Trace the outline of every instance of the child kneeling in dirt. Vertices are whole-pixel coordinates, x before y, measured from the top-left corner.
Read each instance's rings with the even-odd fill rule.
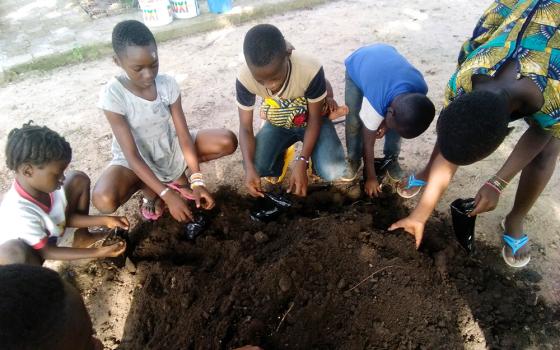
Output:
[[[237,146],[237,139],[231,131],[223,129],[201,130],[197,132],[189,130],[181,103],[180,88],[174,77],[158,73],[159,59],[155,38],[148,28],[139,21],[127,20],[115,25],[112,36],[115,63],[122,69],[122,73],[111,80],[102,90],[98,106],[102,109],[113,131],[112,153],[114,158],[102,174],[93,191],[93,205],[103,213],[112,213],[139,190],[143,191],[141,213],[145,220],[156,220],[162,215],[165,203],[175,219],[181,222],[189,221],[194,218],[184,199],[194,200],[198,208],[211,209],[215,201],[206,189],[199,163],[219,158],[234,152]],[[189,181],[185,175],[188,166],[191,173]]]
[[[45,259],[66,260],[89,258],[116,257],[125,251],[125,244],[121,243],[99,248],[84,248],[104,238],[101,234],[90,234],[86,227],[97,226],[117,227],[128,229],[129,223],[125,217],[100,216],[88,216],[90,199],[89,194],[90,179],[82,172],[72,171],[65,176],[64,172],[70,162],[72,153],[71,148],[64,138],[48,128],[32,125],[28,123],[9,132],[6,150],[6,162],[9,169],[15,171],[15,180],[8,192],[4,195],[0,207],[0,221],[2,225],[0,236],[0,265],[18,263],[41,265]],[[85,228],[74,232],[73,247],[60,247],[56,245],[61,242],[68,227]]]
[[[357,178],[362,156],[364,161],[365,191],[367,195],[377,197],[380,190],[374,164],[374,148],[376,140],[385,136],[384,158],[380,163],[391,163],[389,169],[393,177],[400,178],[400,168],[398,164],[401,136],[408,139],[417,137],[428,128],[435,115],[435,107],[427,96],[428,87],[421,73],[404,58],[394,47],[384,44],[375,44],[357,49],[345,61],[346,73],[345,102],[349,109],[346,121],[346,140],[348,155],[348,163],[344,179],[351,180]]]
[[[306,196],[308,183],[307,170],[310,158],[318,175],[325,180],[330,181],[340,178],[344,170],[344,151],[333,124],[326,115],[330,110],[326,107],[327,85],[323,68],[319,62],[312,58],[298,53],[286,41],[278,28],[268,24],[261,24],[250,29],[245,37],[243,47],[246,63],[240,70],[236,83],[237,100],[240,123],[239,135],[245,170],[245,184],[250,194],[256,197],[263,196],[261,185],[261,177],[279,177],[283,174],[285,153],[288,148],[298,141],[302,141],[303,145],[290,179],[288,191],[299,196]],[[253,111],[257,95],[264,99],[260,114],[266,121],[255,137],[253,130]],[[329,107],[337,114],[338,106]]]

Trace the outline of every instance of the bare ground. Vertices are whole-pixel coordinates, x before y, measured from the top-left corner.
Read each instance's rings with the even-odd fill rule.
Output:
[[[276,24],[297,49],[320,58],[338,99],[342,100],[344,84],[343,60],[354,49],[373,42],[392,43],[424,73],[430,87],[430,95],[439,110],[442,104],[444,87],[455,66],[457,52],[461,44],[469,35],[476,21],[489,2],[480,0],[467,2],[410,0],[397,6],[391,1],[356,0],[333,3],[317,8],[269,18],[262,21]],[[100,87],[119,71],[108,57],[103,60],[60,69],[0,89],[1,131],[0,144],[5,144],[8,131],[31,119],[61,132],[72,144],[74,151],[72,168],[86,171],[94,182],[110,158],[110,128],[95,106]],[[237,121],[234,91],[235,73],[242,63],[241,45],[244,34],[252,23],[171,42],[160,45],[160,71],[174,75],[182,86],[183,102],[189,124],[192,128],[225,127],[237,131]],[[560,237],[560,207],[557,196],[560,177],[557,171],[527,219],[526,228],[532,240],[533,259],[529,268],[522,273],[515,273],[505,268],[497,256],[500,243],[499,222],[511,206],[516,184],[512,184],[503,197],[498,209],[478,218],[477,233],[478,245],[494,248],[495,258],[484,260],[482,267],[495,271],[507,281],[523,284],[528,273],[537,287],[535,299],[556,306],[560,301],[560,273],[558,269]],[[93,271],[85,276],[70,273],[81,288],[93,317],[95,327],[108,347],[115,348],[125,332],[125,323],[132,305],[133,310],[141,273],[134,275],[125,270],[116,270],[110,280],[105,280],[106,272],[96,272],[97,267],[92,267]],[[525,127],[522,123],[516,123],[516,130],[491,157],[472,166],[461,168],[439,207],[440,212],[447,213],[447,204],[457,197],[473,196],[484,181],[500,167]],[[203,170],[210,176],[213,189],[223,184],[241,189],[242,169],[238,151],[234,156],[205,165]],[[418,169],[427,160],[436,136],[433,126],[428,132],[415,140],[404,142],[401,162],[410,170]],[[478,340],[465,348],[482,348],[500,343],[483,335],[484,324],[475,318],[471,326]],[[3,167],[0,171],[0,190],[5,191],[13,176]],[[136,202],[123,209],[130,216],[136,216]],[[465,307],[464,312],[472,316],[473,311]],[[544,342],[535,342],[532,347],[539,347]],[[339,126],[339,133],[343,138],[343,127]],[[350,276],[351,280],[359,280],[358,276]],[[401,249],[411,249],[410,245]]]

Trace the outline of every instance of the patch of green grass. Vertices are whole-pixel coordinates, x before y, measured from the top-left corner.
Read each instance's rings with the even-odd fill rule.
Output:
[[[136,0],[119,0],[119,1],[124,8],[131,8],[138,7],[138,1]]]
[[[240,13],[220,15],[204,15],[208,17],[197,22],[184,23],[187,25],[181,26],[173,26],[155,33],[158,43],[200,33],[218,29],[226,27],[239,25],[249,21],[268,16],[281,14],[292,11],[306,9],[337,0],[294,0],[284,2],[267,4],[260,6],[256,6],[253,11]],[[4,84],[18,80],[23,78],[27,73],[36,71],[43,72],[49,71],[64,66],[95,60],[106,56],[112,53],[111,42],[96,44],[75,48],[66,52],[58,53],[35,59],[31,62],[22,64],[12,67],[5,71],[0,76],[0,84]],[[135,3],[137,0],[120,0],[124,3]]]
[[[42,72],[49,71],[60,67],[98,59],[106,56],[112,53],[112,46],[108,43],[103,43],[94,45],[82,47],[78,47],[66,52],[53,54],[38,58],[30,62],[14,66],[4,72],[3,82],[6,83],[18,80],[20,78],[26,73],[35,71]]]

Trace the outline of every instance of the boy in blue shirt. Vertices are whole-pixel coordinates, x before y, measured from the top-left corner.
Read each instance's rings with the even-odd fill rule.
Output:
[[[417,137],[428,128],[435,115],[435,107],[426,95],[428,88],[422,74],[403,57],[394,47],[384,44],[374,44],[357,49],[345,60],[346,72],[345,102],[349,109],[346,119],[346,142],[348,153],[348,162],[344,179],[350,181],[357,177],[362,156],[364,160],[365,193],[372,197],[377,196],[380,190],[374,165],[374,148],[376,139],[385,136],[384,161],[392,161],[397,168],[397,161],[400,150],[401,136],[408,139]]]

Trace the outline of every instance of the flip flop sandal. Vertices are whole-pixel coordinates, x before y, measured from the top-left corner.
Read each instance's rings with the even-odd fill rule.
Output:
[[[187,184],[182,185],[175,182],[170,183],[166,184],[167,187],[177,192],[183,199],[188,200],[194,200],[195,198],[189,190],[190,190],[190,186],[191,185]]]
[[[403,198],[408,199],[415,197],[422,189],[427,183],[427,182],[420,179],[416,179],[415,174],[413,174],[408,177],[408,185],[403,188],[397,187],[396,193]],[[402,191],[404,190],[409,190],[413,188],[416,187],[418,189],[411,194],[406,194]]]
[[[512,267],[517,268],[521,268],[527,265],[531,261],[531,256],[529,255],[525,258],[523,260],[519,260],[515,259],[515,255],[517,251],[527,244],[529,240],[527,234],[518,239],[512,237],[504,233],[503,235],[504,245],[502,251],[502,256],[506,264]],[[508,257],[506,254],[506,245],[510,247],[514,256]]]
[[[155,221],[159,219],[162,215],[162,213],[158,214],[155,212],[156,202],[159,198],[150,199],[143,197],[142,199],[142,203],[140,208],[141,214],[144,219],[148,221]]]

